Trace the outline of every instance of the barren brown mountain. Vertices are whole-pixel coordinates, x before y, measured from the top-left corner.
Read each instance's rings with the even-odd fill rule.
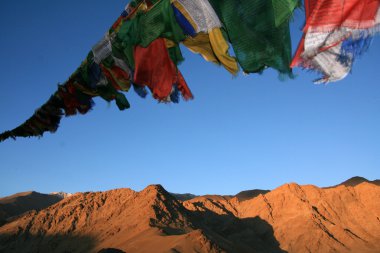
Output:
[[[0,199],[0,226],[6,223],[10,219],[29,211],[34,210],[41,210],[62,200],[62,197],[58,195],[47,194],[43,194],[32,191],[28,192],[24,192],[16,194],[6,197]]]
[[[235,196],[187,196],[183,202],[178,200],[159,185],[151,185],[139,193],[126,188],[104,192],[75,194],[41,211],[30,212],[0,228],[0,252],[128,252],[271,252],[318,252],[322,253],[337,252],[380,253],[380,186],[367,180],[356,181],[352,184],[343,184],[329,188],[320,188],[310,185],[302,186],[295,184],[286,184],[272,191],[247,191]]]

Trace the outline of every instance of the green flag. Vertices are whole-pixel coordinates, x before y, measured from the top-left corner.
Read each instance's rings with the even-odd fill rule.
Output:
[[[275,0],[271,1],[267,0],[209,0],[224,25],[226,32],[235,52],[237,59],[243,70],[248,73],[262,72],[266,67],[271,67],[277,70],[282,74],[291,75],[290,63],[291,59],[291,44],[288,20],[284,17],[289,17],[295,5],[285,4],[292,2],[298,2],[298,0],[286,1],[281,4],[272,4],[280,0]]]

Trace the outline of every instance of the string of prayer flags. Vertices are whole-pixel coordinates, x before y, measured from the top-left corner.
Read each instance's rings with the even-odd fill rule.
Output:
[[[380,31],[380,0],[305,0],[306,20],[302,38],[292,61],[291,41],[289,23],[295,9],[301,6],[301,0],[131,0],[101,40],[93,46],[87,57],[67,81],[60,85],[51,98],[32,115],[32,117],[15,129],[0,134],[0,142],[9,138],[41,136],[47,131],[55,132],[62,117],[88,113],[94,105],[93,98],[100,97],[109,102],[114,101],[121,111],[130,108],[126,95],[132,88],[140,96],[145,98],[149,90],[154,98],[161,102],[179,102],[180,96],[185,100],[193,99],[193,95],[178,67],[184,59],[181,52],[180,42],[192,52],[199,54],[206,60],[222,66],[233,75],[237,74],[240,68],[246,73],[261,73],[267,68],[272,68],[278,71],[280,75],[292,77],[292,67],[299,66],[320,72],[323,77],[317,82],[327,82],[340,80],[350,72],[355,58],[367,50],[374,34]]]

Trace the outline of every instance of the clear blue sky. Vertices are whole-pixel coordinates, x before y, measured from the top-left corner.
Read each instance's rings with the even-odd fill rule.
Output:
[[[105,190],[122,187],[140,190],[149,184],[160,183],[169,191],[178,192],[233,194],[242,190],[256,188],[271,189],[288,182],[326,186],[335,184],[353,176],[360,175],[372,180],[380,177],[380,89],[379,78],[380,40],[376,38],[367,54],[357,60],[351,75],[343,81],[327,85],[314,85],[311,81],[318,76],[300,69],[294,70],[298,77],[294,80],[280,81],[274,71],[268,70],[262,75],[239,76],[235,78],[221,68],[206,62],[199,56],[183,50],[186,60],[180,67],[195,96],[195,100],[178,104],[159,104],[150,97],[144,100],[132,92],[126,94],[132,106],[130,110],[120,112],[115,105],[97,99],[95,109],[87,115],[64,118],[56,135],[48,133],[42,138],[10,140],[0,144],[0,197],[21,191],[34,190],[42,192],[61,191],[69,192]],[[1,58],[0,131],[14,128],[31,116],[35,109],[42,105],[56,89],[57,83],[65,81],[117,17],[127,2],[122,0],[50,1],[46,0],[22,1],[5,0],[0,2],[0,52]],[[303,15],[300,10],[291,24],[294,48],[298,42],[303,22]]]

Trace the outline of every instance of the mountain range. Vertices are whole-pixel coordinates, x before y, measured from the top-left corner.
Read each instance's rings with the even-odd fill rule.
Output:
[[[191,194],[175,194],[167,192],[161,185],[151,185],[139,192],[127,188],[101,192],[76,193],[66,197],[32,192],[19,194],[0,199],[0,213],[5,217],[0,228],[0,252],[64,252],[125,253],[160,252],[176,253],[181,252],[283,252],[296,253],[300,252],[324,253],[341,252],[380,253],[380,180],[371,181],[360,177],[355,177],[333,187],[320,188],[312,185],[285,184],[273,190],[250,190],[231,196],[212,195],[198,196]],[[22,201],[25,197],[29,197],[29,202]],[[9,209],[16,214],[12,218]],[[24,208],[29,203],[29,210]],[[16,207],[20,207],[19,211],[15,212]],[[14,210],[8,207],[13,204]]]

